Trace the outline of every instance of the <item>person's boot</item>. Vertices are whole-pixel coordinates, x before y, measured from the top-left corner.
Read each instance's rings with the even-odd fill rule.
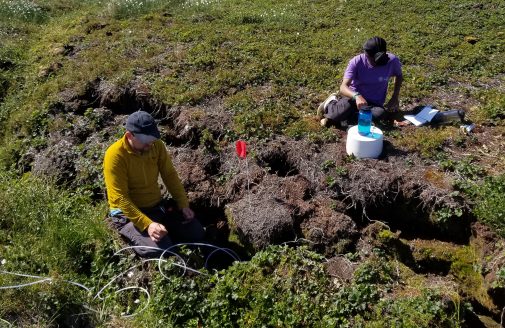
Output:
[[[321,103],[320,104],[317,109],[317,117],[321,119],[321,125],[323,125],[323,121],[325,112],[326,112],[326,108],[330,102],[334,100],[336,101],[337,100],[338,92],[336,93],[332,93],[326,100]]]

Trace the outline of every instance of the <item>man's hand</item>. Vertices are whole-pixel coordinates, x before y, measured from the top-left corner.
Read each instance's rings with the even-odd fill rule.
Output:
[[[183,223],[188,223],[192,221],[194,219],[195,215],[191,208],[187,207],[181,209],[184,219]]]
[[[355,98],[357,109],[359,110],[361,107],[369,105],[368,104],[366,100],[363,96],[359,95]]]
[[[167,231],[165,227],[163,225],[156,222],[152,222],[148,227],[147,231],[151,239],[155,242],[159,242],[163,237],[167,235]]]
[[[386,103],[385,108],[389,110],[394,112],[399,111],[399,102],[398,98],[394,97],[393,97]]]

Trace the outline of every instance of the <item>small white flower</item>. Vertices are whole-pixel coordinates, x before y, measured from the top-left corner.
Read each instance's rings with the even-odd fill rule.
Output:
[[[8,262],[4,259],[3,258],[0,262],[1,265],[5,265],[6,262]]]
[[[127,274],[128,279],[129,278],[133,277],[134,274],[133,271],[129,271]]]
[[[140,300],[139,299],[135,299],[134,303],[137,304],[141,303],[140,302]]]

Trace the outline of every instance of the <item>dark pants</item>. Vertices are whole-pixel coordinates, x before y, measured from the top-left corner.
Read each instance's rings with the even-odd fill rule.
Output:
[[[164,225],[168,232],[166,236],[158,242],[154,242],[148,235],[147,229],[142,232],[122,214],[111,217],[112,222],[122,236],[126,238],[132,246],[147,246],[145,247],[135,247],[134,250],[139,256],[149,258],[158,257],[164,252],[150,247],[155,247],[164,250],[177,243],[194,242],[199,242],[203,241],[205,232],[202,225],[196,218],[188,223],[183,223],[183,217],[180,211],[174,209],[166,208],[164,204],[161,204],[152,208],[142,209],[140,210],[153,221]]]
[[[324,116],[329,119],[335,122],[339,122],[346,121],[350,119],[357,119],[357,115],[358,111],[357,109],[356,102],[350,98],[346,97],[343,97],[339,100],[333,100],[326,106]],[[372,106],[371,111],[374,119],[379,119],[383,115],[385,111],[383,107],[372,104],[368,104]]]

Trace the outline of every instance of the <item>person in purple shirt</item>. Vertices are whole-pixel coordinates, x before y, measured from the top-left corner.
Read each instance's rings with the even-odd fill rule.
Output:
[[[338,94],[335,93],[329,96],[324,102],[319,105],[318,111],[318,115],[321,119],[321,125],[326,126],[332,123],[339,125],[341,121],[346,121],[356,115],[362,106],[371,106],[373,119],[379,119],[385,112],[385,108],[392,111],[399,111],[399,97],[402,81],[403,81],[401,64],[399,60],[394,54],[387,52],[386,41],[382,38],[376,36],[366,41],[363,47],[364,52],[354,57],[350,60],[345,72],[339,91],[341,98],[337,98]],[[384,106],[390,78],[394,78],[394,90],[388,102]]]

